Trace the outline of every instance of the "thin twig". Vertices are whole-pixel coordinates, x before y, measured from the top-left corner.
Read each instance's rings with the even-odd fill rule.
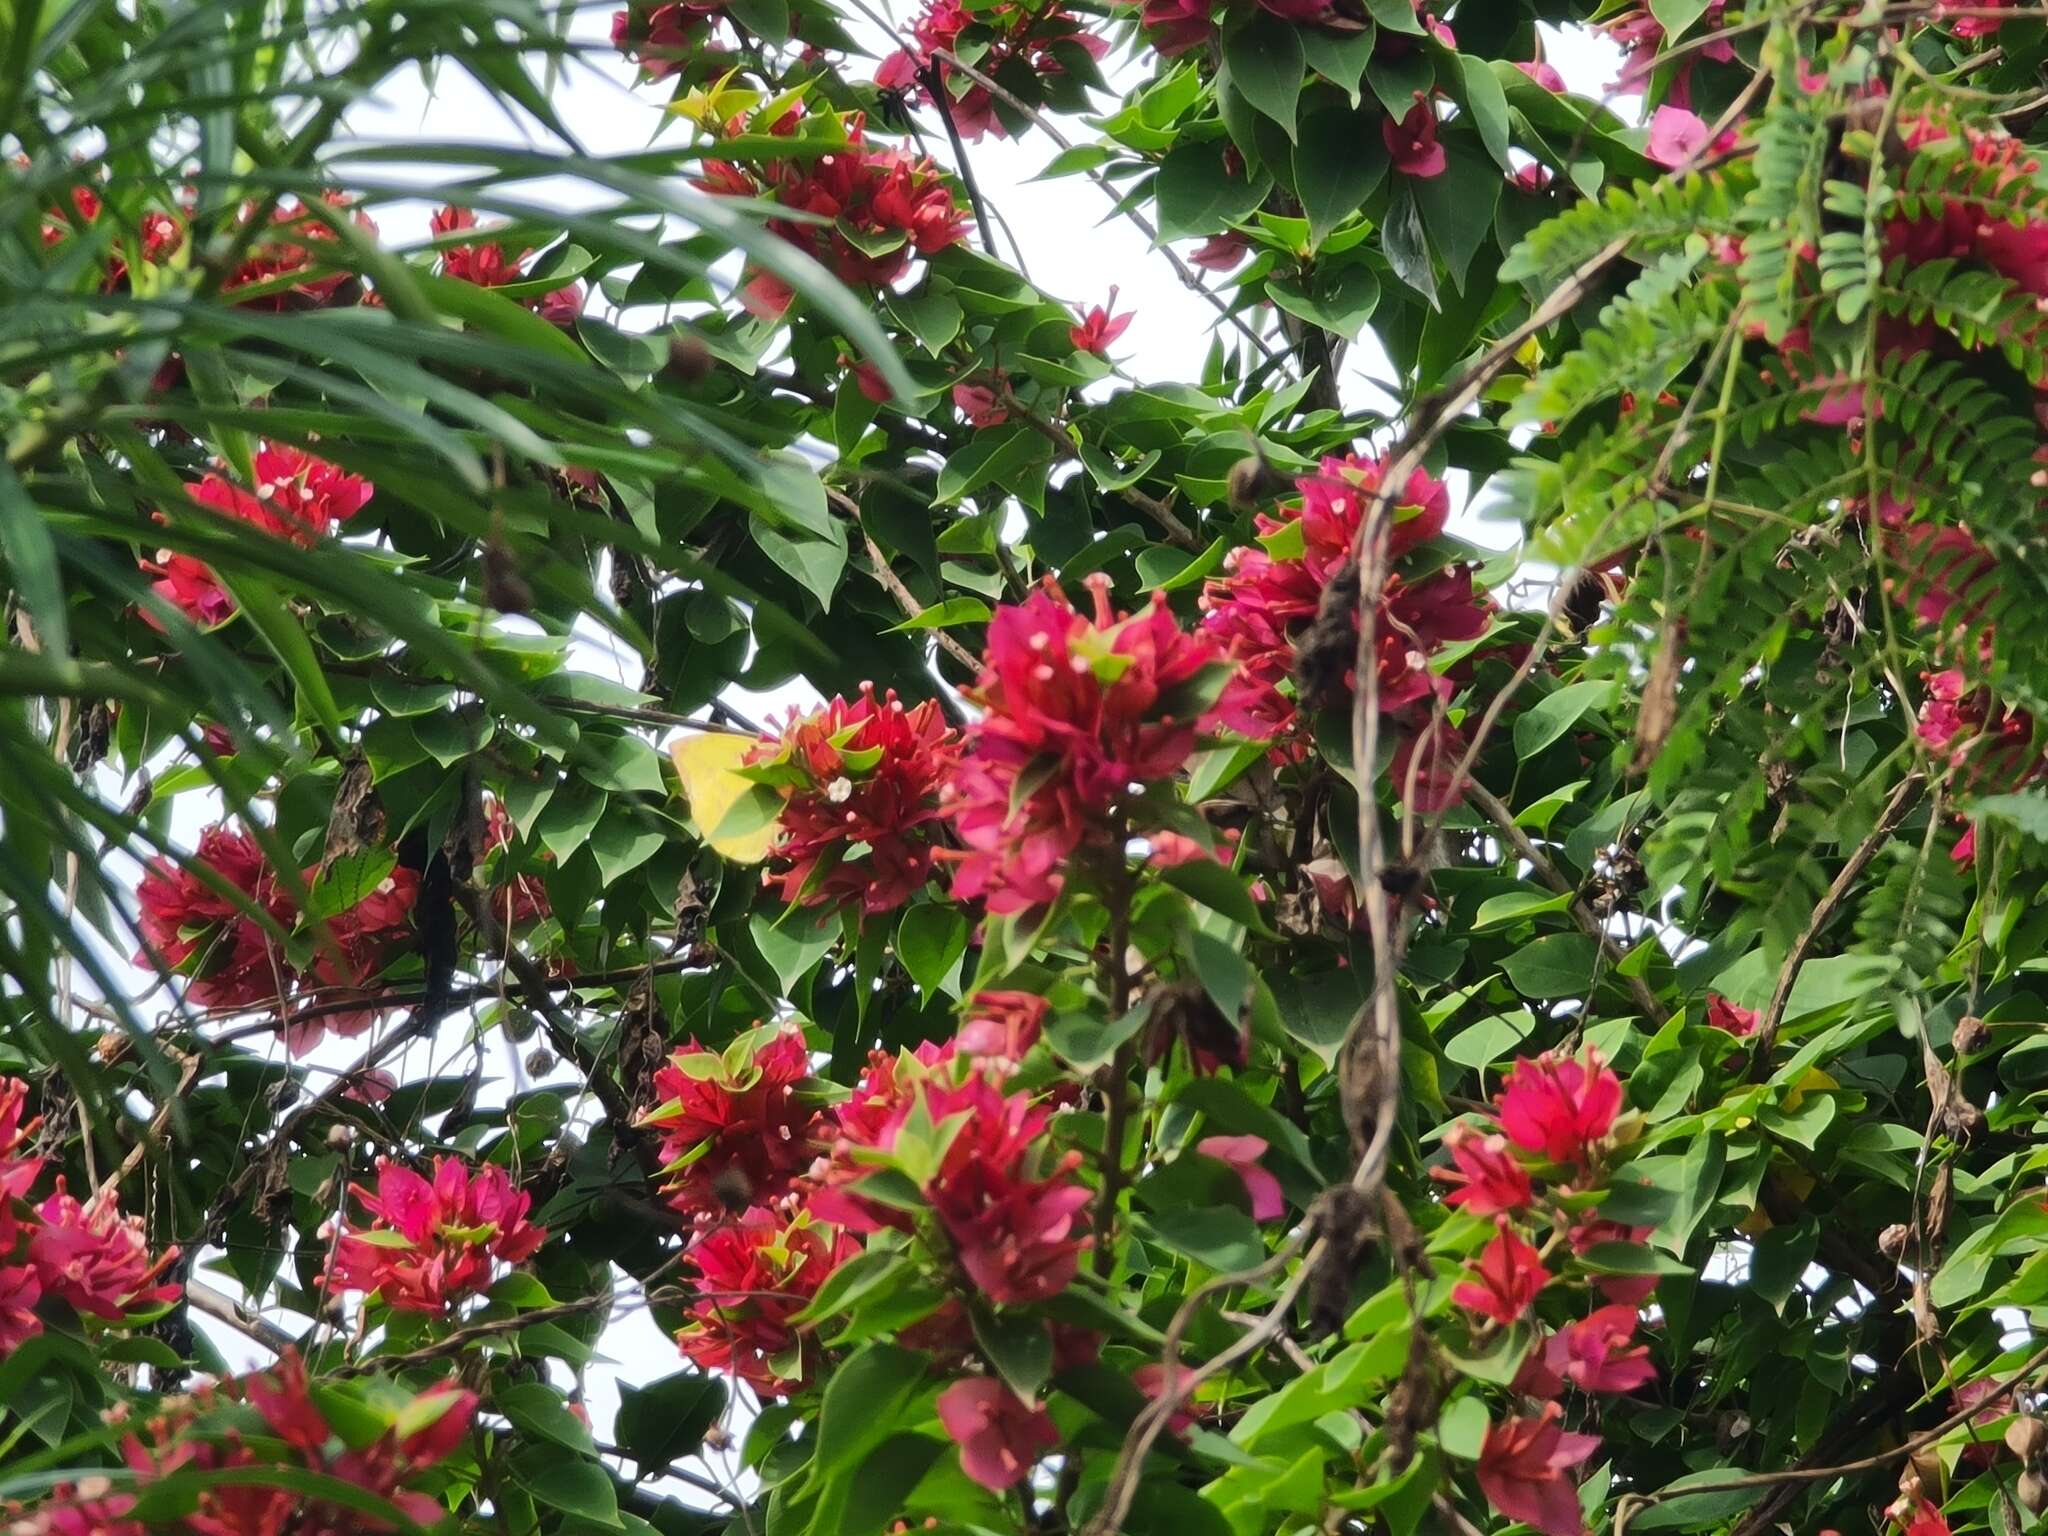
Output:
[[[897,604],[908,620],[917,620],[926,611],[894,571],[888,559],[866,527],[859,504],[851,497],[833,487],[827,486],[827,498],[848,514],[859,528],[877,581]],[[934,629],[933,634],[938,645],[972,672],[979,672],[980,662],[965,646],[943,629]]]

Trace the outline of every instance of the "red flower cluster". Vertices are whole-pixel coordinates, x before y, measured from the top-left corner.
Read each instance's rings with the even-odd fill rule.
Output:
[[[388,1503],[416,1525],[434,1526],[446,1517],[445,1505],[411,1485],[454,1452],[468,1434],[477,1404],[477,1396],[451,1381],[417,1395],[390,1417],[381,1435],[352,1450],[315,1400],[301,1358],[288,1352],[271,1371],[223,1381],[173,1403],[124,1438],[123,1457],[141,1487],[180,1472],[214,1473],[246,1468],[285,1467],[329,1476]],[[348,1536],[393,1528],[372,1515],[263,1481],[222,1481],[198,1487],[195,1506],[180,1517],[178,1528],[199,1536]],[[18,1536],[142,1536],[147,1527],[129,1518],[136,1495],[113,1492],[98,1479],[53,1493],[49,1500],[9,1527]],[[240,1432],[200,1424],[214,1409],[243,1402],[259,1416],[264,1434],[282,1444],[282,1452],[253,1447]]]
[[[333,303],[355,274],[345,269],[333,270],[330,265],[345,255],[330,221],[348,218],[366,235],[374,238],[378,228],[368,216],[354,209],[350,197],[333,190],[322,197],[323,212],[315,212],[311,206],[291,199],[272,209],[268,229],[258,237],[254,253],[221,286],[226,294],[260,286],[260,291],[239,301],[277,311],[323,306]]]
[[[1088,1187],[1071,1179],[1081,1154],[1068,1153],[1046,1164],[1041,1144],[1053,1110],[1022,1091],[1006,1095],[979,1072],[954,1081],[946,1052],[913,1077],[888,1058],[871,1067],[854,1116],[840,1116],[840,1136],[824,1187],[811,1198],[814,1213],[859,1232],[907,1225],[903,1211],[864,1196],[861,1185],[882,1165],[913,1173],[967,1277],[993,1301],[1005,1305],[1044,1301],[1062,1291],[1073,1278],[1087,1238],[1073,1235],[1090,1197]]]
[[[373,496],[371,483],[288,445],[261,443],[255,457],[256,488],[252,493],[232,484],[220,474],[208,474],[191,493],[194,500],[225,517],[257,528],[268,534],[309,548],[337,525],[354,517]],[[139,564],[144,572],[157,578],[151,590],[196,623],[207,628],[225,621],[235,611],[233,600],[201,560],[165,549]]]
[[[1432,1172],[1451,1188],[1446,1203],[1495,1220],[1495,1232],[1452,1298],[1488,1328],[1510,1326],[1527,1317],[1554,1277],[1537,1248],[1515,1230],[1511,1219],[1536,1203],[1535,1173],[1564,1180],[1561,1190],[1585,1190],[1596,1176],[1622,1103],[1621,1083],[1590,1048],[1579,1058],[1518,1059],[1495,1100],[1498,1134],[1457,1126],[1444,1138],[1452,1165]],[[1587,1393],[1625,1393],[1656,1377],[1647,1346],[1637,1343],[1638,1307],[1655,1285],[1654,1276],[1593,1276],[1593,1286],[1606,1300],[1589,1315],[1538,1338],[1512,1385],[1528,1398],[1555,1399],[1570,1388]],[[1490,1425],[1477,1472],[1482,1488],[1499,1512],[1554,1536],[1581,1536],[1583,1526],[1571,1472],[1598,1443],[1596,1437],[1567,1435],[1559,1427],[1562,1409],[1547,1400],[1537,1414]],[[1593,1217],[1571,1216],[1566,1231],[1573,1252],[1582,1255],[1606,1243],[1638,1244],[1649,1234]]]
[[[825,153],[812,157],[790,157],[750,168],[723,161],[707,162],[699,188],[715,194],[759,198],[817,217],[823,222],[770,219],[767,227],[832,270],[845,283],[884,288],[902,275],[914,256],[930,256],[959,242],[965,236],[966,216],[938,168],[930,160],[867,145],[859,113],[842,121],[825,117],[801,118],[793,111],[772,126],[771,132],[792,137],[807,123],[825,124],[832,136]],[[746,302],[757,314],[781,315],[793,297],[789,287],[764,272],[747,284]]]
[[[1076,611],[1050,582],[1019,605],[999,608],[990,622],[984,668],[969,695],[986,713],[969,735],[966,754],[941,795],[963,845],[951,888],[959,899],[984,898],[995,915],[1021,911],[1053,901],[1064,884],[1066,870],[1083,850],[1107,845],[1116,811],[1133,806],[1132,789],[1169,778],[1186,763],[1230,679],[1221,648],[1212,638],[1182,632],[1161,597],[1136,617],[1116,617],[1109,608],[1107,580],[1089,578],[1096,599],[1093,620]]]
[[[803,1385],[809,1373],[798,1333],[789,1319],[804,1308],[827,1276],[861,1249],[850,1234],[816,1223],[803,1212],[790,1217],[766,1206],[753,1206],[739,1220],[709,1230],[690,1251],[689,1261],[699,1276],[686,1322],[676,1337],[682,1353],[702,1369],[727,1371],[765,1395],[785,1395]]]
[[[320,1282],[327,1291],[359,1291],[397,1310],[443,1314],[467,1296],[484,1290],[496,1279],[495,1264],[517,1265],[539,1249],[548,1233],[526,1220],[532,1197],[516,1188],[505,1169],[489,1163],[473,1171],[458,1157],[436,1158],[431,1181],[410,1169],[380,1158],[376,1193],[354,1184],[350,1191],[372,1217],[366,1225],[343,1224],[330,1267]]]
[[[1490,1424],[1477,1468],[1478,1481],[1492,1505],[1510,1519],[1523,1522],[1550,1536],[1584,1536],[1585,1526],[1574,1480],[1567,1475],[1602,1445],[1599,1436],[1567,1432],[1560,1429],[1561,1408],[1554,1402],[1544,1404],[1539,1414]]]
[[[165,856],[152,861],[136,889],[143,948],[136,956],[137,965],[157,961],[188,976],[186,998],[200,1007],[248,1007],[268,1001],[282,1004],[294,974],[261,925],[189,867]],[[254,838],[246,832],[220,824],[201,833],[195,856],[218,879],[286,928],[295,918]]]
[[[1203,594],[1204,631],[1222,641],[1245,681],[1225,697],[1224,723],[1256,738],[1272,735],[1296,724],[1298,703],[1282,690],[1294,668],[1297,643],[1318,615],[1324,592],[1350,567],[1360,525],[1384,471],[1380,460],[1354,457],[1324,459],[1317,474],[1299,479],[1300,509],[1255,519],[1264,547],[1234,550],[1223,576],[1208,582]],[[1432,670],[1429,658],[1445,644],[1481,636],[1489,624],[1490,604],[1472,586],[1470,570],[1460,565],[1412,581],[1396,572],[1385,583],[1374,631],[1380,710],[1410,728],[1404,751],[1393,766],[1393,782],[1404,789],[1412,776],[1421,808],[1432,812],[1444,803],[1451,768],[1465,744],[1447,724],[1427,732],[1435,703],[1451,695],[1452,683]],[[1403,488],[1387,544],[1391,562],[1443,532],[1449,513],[1448,488],[1419,468]]]
[[[525,266],[534,253],[530,248],[515,257],[497,240],[479,239],[467,243],[443,247],[440,253],[440,275],[489,289],[529,280],[530,275]],[[522,301],[552,323],[572,324],[582,313],[584,296],[580,284],[574,282]],[[449,205],[434,213],[429,226],[436,237],[476,229],[474,211]]]
[[[825,1149],[831,1124],[804,1086],[812,1073],[802,1034],[793,1028],[745,1035],[721,1054],[689,1040],[653,1078],[657,1102],[639,1121],[657,1132],[668,1181],[664,1192],[679,1212],[701,1219],[780,1200]]]
[[[675,73],[702,44],[724,12],[724,0],[665,0],[655,4],[635,4],[614,13],[611,29],[612,45],[628,58],[637,62],[645,79],[658,80]]]
[[[53,1193],[31,1209],[24,1209],[45,1162],[23,1151],[38,1122],[27,1117],[27,1087],[20,1079],[0,1078],[0,1358],[43,1330],[38,1306],[59,1301],[80,1315],[116,1323],[135,1311],[176,1301],[181,1288],[160,1278],[180,1255],[175,1246],[151,1260],[140,1218],[122,1216],[112,1189],[81,1202],[69,1194],[60,1176]]]
[[[976,142],[989,132],[1002,138],[1006,131],[994,108],[994,97],[985,86],[963,78],[938,52],[959,54],[963,46],[962,33],[971,25],[990,35],[974,38],[971,61],[979,74],[999,80],[1017,72],[1019,66],[1042,80],[1066,73],[1058,55],[1061,44],[1076,48],[1097,61],[1108,53],[1107,41],[1090,33],[1057,2],[1037,11],[1005,3],[970,9],[960,0],[930,0],[910,29],[914,47],[887,56],[877,70],[874,84],[884,89],[904,92],[911,101],[929,101],[926,78],[936,68],[953,124],[964,141]]]
[[[839,696],[811,715],[794,717],[784,731],[750,755],[751,776],[787,792],[767,879],[779,882],[783,901],[858,907],[869,915],[902,907],[926,882],[934,860],[928,825],[938,820],[937,787],[957,761],[957,739],[933,699],[906,710],[893,691],[878,699],[871,683],[850,703]]]
[[[419,885],[418,872],[397,866],[374,888],[347,909],[313,927],[314,959],[304,976],[273,943],[263,925],[185,865],[166,857],[151,862],[137,889],[143,947],[135,958],[138,964],[160,963],[188,977],[186,997],[203,1008],[284,1007],[295,988],[308,979],[329,987],[361,987],[380,973],[409,924]],[[202,833],[194,859],[280,926],[289,929],[298,917],[251,834],[219,824]],[[369,1027],[377,1012],[369,1009],[286,1021],[286,1041],[295,1054],[309,1049],[329,1030],[351,1037]],[[317,866],[302,873],[309,887],[318,875]]]

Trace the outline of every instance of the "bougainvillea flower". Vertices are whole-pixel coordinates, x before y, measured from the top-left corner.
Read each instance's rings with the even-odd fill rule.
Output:
[[[867,683],[852,703],[838,696],[817,712],[793,717],[782,733],[754,751],[746,762],[785,796],[769,873],[785,903],[854,906],[871,915],[898,909],[926,883],[933,864],[932,829],[939,818],[938,789],[958,758],[958,740],[933,699],[907,709],[892,690],[882,697]]]
[[[1498,1115],[1505,1135],[1518,1146],[1543,1155],[1552,1162],[1584,1165],[1591,1159],[1595,1145],[1610,1132],[1623,1100],[1622,1085],[1594,1049],[1588,1046],[1582,1058],[1558,1058],[1548,1053],[1533,1060],[1518,1058],[1497,1098]]]
[[[1381,120],[1382,135],[1396,173],[1420,179],[1430,179],[1444,174],[1448,167],[1448,156],[1438,137],[1438,123],[1433,103],[1427,94],[1417,91],[1414,105],[1397,121],[1390,115]]]
[[[1520,1320],[1552,1277],[1541,1263],[1537,1250],[1517,1236],[1505,1218],[1497,1218],[1496,1236],[1488,1242],[1467,1274],[1469,1278],[1455,1287],[1452,1300],[1459,1305],[1504,1327]]]
[[[1261,547],[1234,550],[1223,575],[1204,586],[1204,631],[1223,641],[1242,678],[1220,701],[1225,725],[1258,738],[1293,726],[1297,703],[1281,691],[1295,671],[1297,647],[1317,618],[1325,592],[1349,570],[1365,511],[1379,491],[1384,466],[1378,459],[1324,458],[1316,474],[1298,479],[1299,511],[1255,517]],[[1482,636],[1489,622],[1489,603],[1472,588],[1470,571],[1457,566],[1411,582],[1395,572],[1385,584],[1375,628],[1379,704],[1385,714],[1448,695],[1450,683],[1432,670],[1429,659],[1444,643]],[[1396,561],[1444,530],[1449,514],[1449,489],[1426,471],[1413,471],[1391,509],[1386,545]]]
[[[988,1377],[970,1377],[955,1382],[939,1395],[935,1408],[944,1429],[960,1448],[962,1470],[977,1483],[997,1492],[1009,1489],[1024,1478],[1035,1463],[1059,1444],[1059,1434],[1044,1409],[1021,1401],[1004,1383]]]
[[[798,1088],[813,1074],[801,1032],[793,1029],[752,1037],[736,1051],[712,1052],[692,1039],[672,1054],[654,1076],[655,1105],[639,1121],[656,1132],[667,1175],[665,1193],[677,1210],[699,1217],[773,1202],[789,1191],[793,1181],[823,1150],[828,1124],[816,1104]]]
[[[973,1060],[978,1067],[1015,1067],[1037,1041],[1051,1008],[1043,997],[1031,993],[998,990],[977,993],[969,1003],[968,1017],[955,1038],[956,1051]]]
[[[1548,1536],[1584,1536],[1585,1526],[1575,1483],[1567,1474],[1601,1445],[1599,1436],[1564,1432],[1558,1424],[1563,1412],[1556,1403],[1546,1403],[1538,1415],[1490,1424],[1477,1467],[1477,1480],[1490,1503],[1505,1517],[1528,1524]]]
[[[1114,315],[1118,289],[1112,284],[1106,305],[1094,306],[1085,312],[1082,321],[1069,329],[1070,339],[1076,350],[1106,357],[1109,347],[1123,335],[1135,316],[1131,314]]]
[[[1227,1164],[1238,1176],[1244,1185],[1253,1220],[1260,1222],[1275,1220],[1285,1213],[1286,1204],[1279,1180],[1259,1161],[1269,1148],[1265,1139],[1252,1135],[1216,1135],[1203,1138],[1196,1143],[1196,1152]]]
[[[830,126],[838,141],[827,154],[779,159],[754,168],[726,162],[707,162],[698,186],[715,194],[760,198],[820,218],[823,222],[770,218],[767,228],[830,268],[844,283],[884,288],[901,276],[915,256],[930,256],[959,242],[966,236],[967,215],[933,161],[866,144],[863,119],[858,113]],[[805,119],[794,110],[768,129],[781,136],[795,136]]]
[[[981,1072],[952,1082],[951,1055],[932,1051],[923,1062],[880,1058],[872,1064],[862,1090],[838,1115],[840,1135],[821,1187],[810,1195],[809,1208],[821,1218],[862,1232],[907,1225],[900,1209],[865,1197],[861,1185],[897,1146],[914,1120],[920,1165],[937,1155],[937,1168],[921,1182],[923,1196],[944,1227],[956,1258],[972,1283],[993,1301],[1007,1305],[1046,1301],[1071,1283],[1089,1239],[1078,1231],[1091,1191],[1071,1176],[1082,1160],[1079,1152],[1052,1153],[1045,1143],[1053,1107],[1023,1091],[1006,1095]]]
[[[693,50],[702,45],[715,21],[722,15],[725,0],[668,0],[654,5],[636,4],[614,13],[610,34],[613,47],[638,64],[644,76],[651,80],[663,79],[677,71]]]
[[[1951,1528],[1937,1505],[1920,1495],[1902,1496],[1886,1509],[1887,1516],[1898,1525],[1902,1536],[1951,1536]]]
[[[1162,1361],[1152,1361],[1138,1367],[1131,1375],[1131,1383],[1149,1400],[1157,1400],[1166,1391],[1168,1384],[1168,1367]],[[1166,1427],[1168,1434],[1182,1437],[1194,1425],[1197,1416],[1190,1406],[1185,1405],[1175,1410],[1169,1418]]]
[[[701,1368],[728,1372],[765,1395],[785,1395],[804,1383],[809,1362],[800,1354],[798,1333],[789,1320],[804,1308],[827,1276],[861,1249],[857,1239],[802,1216],[793,1218],[758,1205],[737,1220],[710,1229],[688,1252],[697,1276],[686,1322],[676,1336],[682,1353]]]
[[[1585,1319],[1560,1329],[1546,1348],[1547,1358],[1566,1380],[1587,1393],[1620,1393],[1632,1391],[1657,1378],[1647,1346],[1632,1343],[1639,1318],[1634,1307],[1620,1304],[1601,1307]]]
[[[323,1288],[363,1292],[398,1310],[442,1313],[465,1297],[487,1288],[497,1278],[494,1263],[517,1264],[532,1256],[546,1240],[546,1230],[527,1221],[532,1197],[514,1186],[506,1169],[490,1163],[472,1171],[459,1157],[436,1158],[431,1181],[405,1166],[380,1158],[376,1192],[351,1184],[351,1193],[372,1218],[365,1226],[343,1223]]]
[[[158,1278],[176,1261],[179,1250],[174,1246],[151,1259],[140,1216],[122,1217],[112,1190],[95,1194],[83,1204],[70,1195],[60,1177],[55,1191],[36,1208],[40,1223],[31,1228],[25,1257],[43,1297],[64,1301],[80,1313],[115,1322],[134,1310],[172,1303],[181,1293],[181,1286]]]
[[[1250,250],[1250,242],[1245,236],[1229,231],[1210,237],[1187,257],[1191,264],[1204,270],[1221,273],[1230,271],[1242,263]]]
[[[1738,1038],[1746,1038],[1754,1034],[1760,1021],[1760,1011],[1738,1005],[1717,993],[1709,993],[1706,1024]]]
[[[1446,1133],[1443,1140],[1453,1165],[1431,1169],[1432,1177],[1454,1187],[1445,1195],[1445,1203],[1477,1216],[1492,1216],[1526,1209],[1533,1197],[1530,1174],[1513,1155],[1505,1136],[1483,1134],[1461,1123]]]
[[[911,45],[886,57],[874,74],[877,87],[902,93],[914,104],[932,100],[928,82],[934,79],[945,96],[953,130],[968,144],[988,134],[1005,137],[1006,129],[996,110],[996,96],[978,80],[955,69],[949,56],[971,46],[975,76],[1011,78],[1026,72],[1046,81],[1066,73],[1058,51],[1063,44],[1098,60],[1106,55],[1109,42],[1084,30],[1082,22],[1056,3],[1033,9],[1005,3],[969,7],[960,0],[930,0],[910,28]],[[978,29],[971,45],[961,37],[970,25]]]
[[[1136,616],[1118,617],[1109,608],[1107,581],[1090,580],[1096,604],[1092,618],[1074,610],[1055,586],[1040,587],[1021,605],[998,608],[990,623],[983,669],[969,695],[986,713],[970,732],[958,773],[942,793],[965,854],[958,858],[951,889],[958,899],[984,898],[995,915],[1037,908],[1057,897],[1078,850],[1111,837],[1112,814],[1136,786],[1171,778],[1185,764],[1215,709],[1205,702],[1223,691],[1231,678],[1216,641],[1182,631],[1160,595]]]
[[[1008,420],[1008,409],[996,391],[987,385],[963,381],[952,386],[951,398],[970,426],[980,429],[1001,425]]]
[[[330,190],[320,198],[319,211],[301,200],[289,199],[277,203],[251,254],[221,285],[224,294],[260,286],[266,291],[238,298],[237,302],[275,311],[324,306],[336,301],[354,277],[348,270],[331,270],[334,260],[347,256],[328,220],[348,219],[366,236],[375,238],[377,225],[344,193]]]
[[[442,248],[439,258],[441,275],[488,289],[522,281],[531,276],[527,265],[534,253],[531,248],[513,256],[499,240],[481,239]],[[582,289],[573,282],[538,296],[530,296],[518,300],[557,324],[574,319],[582,308]],[[430,230],[437,238],[478,228],[474,211],[449,205],[437,211],[430,220]]]
[[[264,443],[254,455],[255,489],[247,491],[217,473],[207,474],[192,494],[194,500],[228,517],[251,524],[269,534],[308,546],[360,512],[375,493],[370,482],[289,445]]]
[[[1564,79],[1554,66],[1543,60],[1516,61],[1514,67],[1530,80],[1545,89],[1554,93],[1563,94],[1569,89]]]
[[[0,1266],[0,1358],[4,1358],[21,1344],[41,1331],[42,1323],[35,1309],[43,1294],[35,1266],[26,1264]]]
[[[1677,105],[1663,105],[1653,114],[1645,154],[1654,162],[1667,168],[1678,168],[1707,153],[1721,153],[1733,147],[1736,141],[1734,130],[1727,130],[1709,145],[1711,129],[1705,121],[1691,111]]]

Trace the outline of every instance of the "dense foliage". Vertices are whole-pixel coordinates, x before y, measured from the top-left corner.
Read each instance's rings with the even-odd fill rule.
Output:
[[[2048,1506],[2048,1211],[2037,1132],[2048,1082],[2048,625],[2048,174],[2039,157],[2048,14],[2013,2],[1490,0],[935,0],[897,23],[862,0],[633,0],[609,25],[531,0],[16,1],[0,7],[0,539],[8,637],[0,678],[0,1507],[19,1536],[283,1536],[284,1532],[1079,1533],[1998,1531],[2030,1529]],[[1137,293],[1049,296],[1026,277],[973,159],[991,136],[1039,145],[1077,212],[1133,221],[1215,322],[1200,378],[1137,380],[1118,359]],[[530,131],[503,142],[366,141],[350,114],[380,89],[462,77]],[[556,112],[598,50],[667,111],[645,150],[593,155]],[[1542,48],[1563,24],[1619,41],[1626,114],[1569,88]],[[1507,555],[1460,539],[1474,506],[1521,524]],[[447,205],[401,240],[423,179]],[[650,1318],[674,1356],[620,1343]]]

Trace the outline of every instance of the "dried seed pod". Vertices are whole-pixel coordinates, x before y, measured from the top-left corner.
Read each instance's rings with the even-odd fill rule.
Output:
[[[2017,1458],[2030,1465],[2039,1463],[2048,1452],[2048,1425],[2038,1418],[2024,1417],[2015,1420],[2005,1431],[2004,1442]]]
[[[2039,1514],[2048,1504],[2048,1480],[2040,1473],[2031,1469],[2021,1474],[2017,1484],[2017,1496],[2020,1503],[2030,1514]]]

